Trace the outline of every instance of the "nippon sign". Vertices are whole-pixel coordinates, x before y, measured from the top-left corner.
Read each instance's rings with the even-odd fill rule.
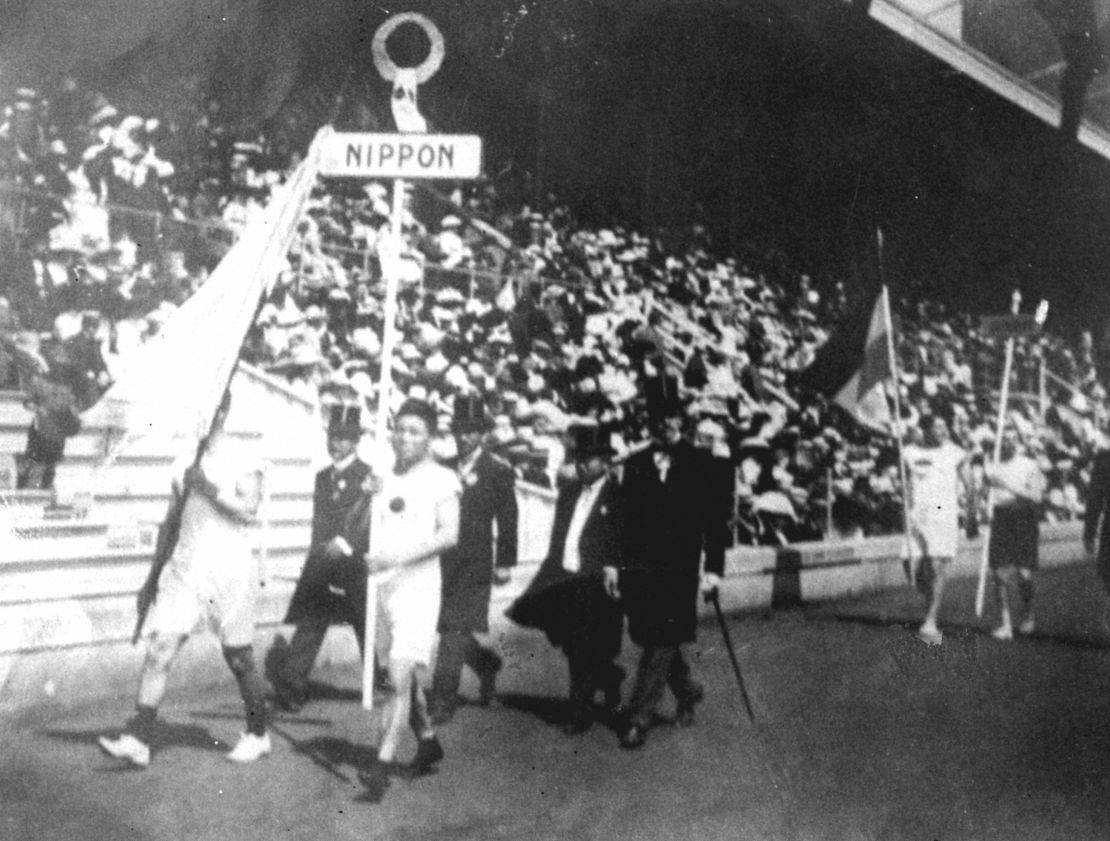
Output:
[[[321,175],[337,177],[366,177],[416,179],[476,179],[481,173],[482,141],[475,135],[356,133],[333,133],[323,144],[320,171]]]

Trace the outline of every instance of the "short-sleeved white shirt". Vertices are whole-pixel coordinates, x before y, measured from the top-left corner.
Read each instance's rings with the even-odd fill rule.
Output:
[[[945,442],[938,447],[906,446],[904,454],[909,476],[911,494],[910,521],[911,530],[924,544],[921,551],[933,557],[954,557],[957,549],[960,503],[959,468],[968,454],[953,442]]]
[[[251,558],[250,526],[223,513],[201,493],[189,493],[183,509],[179,536],[173,555],[173,562],[186,566],[215,564],[226,568],[229,563],[249,562]],[[206,478],[218,487],[222,496],[230,498],[263,475],[265,466],[254,442],[217,435],[209,442],[201,462]],[[175,467],[175,480],[179,489],[185,465],[179,462]]]
[[[428,459],[399,475],[390,470],[383,478],[383,490],[376,498],[372,511],[371,541],[375,554],[405,553],[409,547],[426,541],[436,528],[436,509],[444,500],[462,495],[456,473]],[[409,568],[418,568],[427,564],[439,564],[438,556],[434,556]]]

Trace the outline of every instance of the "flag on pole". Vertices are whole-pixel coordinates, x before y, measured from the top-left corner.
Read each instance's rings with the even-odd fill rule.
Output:
[[[203,286],[168,318],[157,334],[135,350],[131,358],[123,361],[120,374],[94,410],[98,422],[121,432],[119,443],[105,459],[105,463],[119,456],[129,444],[152,433],[160,437],[190,436],[199,439],[206,435],[214,412],[230,379],[243,340],[263,295],[267,293],[279,272],[318,171],[320,137],[331,128],[323,128],[288,182],[277,190],[264,211],[249,224]]]
[[[884,285],[870,308],[860,308],[842,324],[817,351],[814,361],[795,381],[799,388],[823,393],[848,412],[863,425],[884,432],[890,431],[892,420],[884,385],[894,377],[891,348],[893,335],[886,288]]]

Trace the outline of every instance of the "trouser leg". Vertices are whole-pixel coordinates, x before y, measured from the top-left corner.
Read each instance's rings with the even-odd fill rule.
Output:
[[[288,690],[302,696],[306,694],[309,675],[324,641],[328,628],[327,622],[314,621],[297,625],[290,641],[287,653],[278,673],[278,678]]]
[[[632,692],[629,701],[629,720],[631,724],[645,728],[650,726],[659,703],[670,678],[672,660],[676,650],[675,646],[644,647],[639,660]]]
[[[572,718],[582,718],[591,716],[594,696],[598,687],[596,661],[596,657],[588,651],[577,647],[566,650],[569,675],[569,699]]]
[[[667,683],[680,706],[690,704],[700,700],[704,693],[702,685],[694,679],[692,670],[684,650],[680,645],[673,649],[673,653],[669,665]]]
[[[451,708],[455,705],[459,687],[463,665],[474,658],[473,650],[478,646],[472,634],[466,631],[448,631],[441,633],[438,648],[430,696],[430,701],[433,707]]]

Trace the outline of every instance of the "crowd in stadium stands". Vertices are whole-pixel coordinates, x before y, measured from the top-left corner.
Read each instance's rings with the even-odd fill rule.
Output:
[[[843,285],[817,282],[753,253],[742,258],[717,254],[703,229],[648,236],[626,227],[590,227],[552,199],[539,208],[521,203],[489,181],[478,181],[418,213],[419,195],[407,205],[400,304],[401,341],[392,367],[399,396],[422,395],[438,406],[443,421],[442,454],[449,455],[451,401],[461,390],[481,393],[496,420],[492,435],[524,480],[553,487],[563,466],[562,434],[577,417],[614,424],[617,450],[629,451],[647,438],[641,397],[645,378],[673,371],[688,398],[693,440],[736,468],[734,536],[741,543],[760,544],[890,533],[901,530],[900,478],[895,444],[836,413],[823,398],[793,389],[790,376],[806,367],[849,305]],[[79,414],[110,384],[114,364],[148,337],[206,278],[235,237],[297,160],[294,142],[232,132],[213,109],[173,122],[122,114],[105,99],[68,82],[47,98],[25,89],[6,107],[0,137],[0,386],[24,389],[37,415]],[[244,345],[243,356],[315,402],[374,401],[380,366],[384,287],[376,248],[389,226],[390,197],[379,183],[323,182],[317,187],[283,270]],[[1089,334],[1073,348],[1049,334],[1017,339],[1012,424],[1037,454],[1049,482],[1043,512],[1050,522],[1081,517],[1091,458],[1100,444],[1104,393],[1097,377]],[[955,439],[983,460],[994,446],[1002,342],[984,336],[974,320],[927,302],[898,302],[899,400],[908,436],[922,414],[941,414],[951,422]],[[64,440],[73,423],[43,422],[39,426]],[[485,219],[501,236],[470,223]]]

